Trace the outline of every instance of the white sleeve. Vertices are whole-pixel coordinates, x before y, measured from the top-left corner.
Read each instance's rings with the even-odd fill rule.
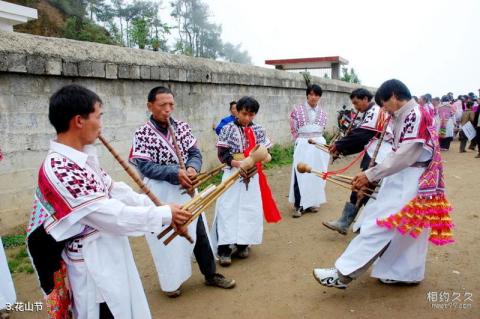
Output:
[[[78,221],[82,224],[87,225],[98,230],[118,235],[135,236],[140,236],[148,232],[153,232],[157,233],[161,231],[163,227],[169,225],[172,219],[170,206],[166,205],[157,207],[152,205],[150,206],[129,206],[116,199],[112,199],[104,200],[99,203],[96,209]]]
[[[154,204],[147,195],[138,193],[133,190],[130,186],[123,182],[114,182],[111,190],[110,191],[110,195],[112,198],[117,199],[127,205],[134,206],[149,206]]]
[[[423,151],[423,143],[416,142],[414,143],[404,143],[396,152],[392,152],[388,154],[386,158],[379,164],[365,171],[366,176],[370,182],[377,181],[383,178],[394,174],[408,167],[417,162]]]

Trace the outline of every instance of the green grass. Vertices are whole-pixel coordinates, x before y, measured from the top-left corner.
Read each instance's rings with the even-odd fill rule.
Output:
[[[8,263],[9,269],[11,273],[33,273],[34,269],[32,265],[25,246],[17,247],[7,250],[8,259]]]
[[[219,173],[210,178],[199,186],[198,189],[199,191],[203,191],[206,187],[212,184],[213,184],[217,185],[221,183],[222,175],[222,171],[219,172]]]
[[[10,235],[2,237],[2,240],[4,248],[9,248],[21,246],[25,245],[26,235],[24,234],[21,234],[17,235]]]
[[[26,236],[25,234],[19,234],[15,235],[10,235],[2,237],[3,245],[6,251],[8,262],[9,269],[11,273],[33,273],[34,269],[31,264],[31,262],[27,252],[25,244]]]
[[[288,146],[281,146],[277,144],[276,144],[270,149],[270,153],[272,157],[272,159],[269,163],[263,164],[263,167],[267,170],[273,168],[279,167],[292,164],[293,160],[293,155],[294,149],[293,144]]]

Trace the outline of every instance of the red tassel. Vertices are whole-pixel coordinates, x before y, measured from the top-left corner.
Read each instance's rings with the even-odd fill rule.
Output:
[[[262,206],[265,220],[269,223],[275,223],[281,220],[281,215],[278,209],[274,199],[265,174],[263,172],[261,163],[256,163],[257,171],[259,178],[259,184],[261,193],[262,201]],[[250,127],[245,127],[244,130],[248,143],[248,148],[244,151],[244,155],[248,156],[253,148],[256,144],[255,137],[253,131]]]

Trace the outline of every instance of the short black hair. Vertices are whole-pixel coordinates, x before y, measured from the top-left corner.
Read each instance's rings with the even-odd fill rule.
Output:
[[[252,97],[248,96],[245,96],[238,100],[236,107],[238,112],[242,111],[240,110],[245,110],[249,112],[256,113],[254,114],[258,113],[260,106],[257,100]]]
[[[432,95],[428,93],[426,93],[426,94],[421,97],[427,102],[430,102],[432,99]]]
[[[450,102],[450,100],[448,96],[447,95],[444,95],[443,97],[442,95],[441,102]]]
[[[375,102],[379,105],[381,105],[395,95],[398,100],[411,100],[412,96],[409,90],[406,85],[402,82],[396,79],[390,79],[392,80],[385,81],[379,88],[376,93],[375,98]]]
[[[363,100],[366,96],[369,102],[372,100],[373,96],[367,89],[361,88],[357,88],[359,89],[355,89],[350,95],[350,99],[356,98],[362,100]]]
[[[49,112],[48,116],[51,124],[55,129],[57,133],[63,133],[68,131],[70,120],[77,115],[87,118],[89,114],[94,112],[96,102],[103,103],[97,94],[90,90],[82,86],[76,84],[72,84],[63,87],[56,92],[50,97],[49,104]]]
[[[320,86],[316,84],[311,84],[313,85],[308,85],[306,90],[306,94],[307,96],[312,92],[316,95],[320,96],[321,97],[323,93],[323,92]]]
[[[156,100],[156,96],[159,94],[171,94],[172,96],[174,95],[170,88],[161,86],[157,86],[150,90],[149,94],[148,95],[148,102],[153,102]]]
[[[232,106],[237,104],[237,102],[235,101],[231,101],[229,104],[229,110],[231,110]]]

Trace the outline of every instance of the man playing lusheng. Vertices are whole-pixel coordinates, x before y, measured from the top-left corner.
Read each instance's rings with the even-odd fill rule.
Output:
[[[387,115],[383,112],[381,108],[372,101],[373,95],[366,89],[361,88],[355,90],[351,93],[350,98],[356,110],[362,113],[358,126],[351,130],[349,134],[334,142],[330,147],[331,154],[337,154],[348,155],[357,153],[363,151],[369,142],[378,135],[383,129]],[[357,205],[357,192],[352,192],[350,196],[350,201],[345,204],[341,217],[334,221],[323,222],[323,225],[344,235],[346,235],[349,227],[354,220],[360,207],[366,204],[368,200],[366,196],[361,199],[360,205]],[[363,157],[360,166],[363,172],[369,167],[371,160],[368,150]],[[382,156],[377,156],[376,160],[378,160],[387,152],[391,150],[391,145],[385,141],[382,144]],[[369,150],[375,149],[376,143],[372,143],[369,147]]]
[[[353,239],[345,251],[337,260],[334,268],[325,269],[319,268],[313,270],[314,277],[321,284],[329,287],[346,288],[348,283],[359,276],[375,262],[371,275],[386,284],[402,283],[407,284],[415,284],[421,282],[424,277],[428,240],[437,245],[441,245],[453,242],[451,231],[453,225],[449,215],[451,208],[444,195],[444,185],[442,161],[436,131],[432,124],[432,116],[413,100],[407,87],[399,80],[389,80],[382,84],[376,94],[375,100],[393,117],[393,150],[383,162],[355,176],[353,183],[354,189],[360,190],[371,182],[383,179],[377,198],[368,202],[364,209],[364,218],[359,235]]]
[[[325,181],[311,174],[298,174],[296,165],[300,162],[308,163],[312,168],[323,172],[327,171],[329,159],[329,154],[308,143],[308,139],[314,139],[317,143],[322,144],[326,143],[323,133],[325,129],[327,119],[327,115],[319,103],[322,94],[322,90],[320,86],[314,84],[308,86],[306,90],[307,100],[302,104],[295,106],[290,114],[290,126],[292,137],[295,141],[289,197],[289,202],[293,204],[295,210],[292,216],[296,218],[301,217],[304,212],[316,212],[316,208],[326,202],[325,189]]]
[[[239,180],[224,193],[217,201],[212,236],[218,245],[217,249],[221,266],[230,266],[233,251],[240,258],[247,258],[249,254],[249,246],[261,244],[263,233],[263,214],[268,222],[276,222],[282,219],[273,198],[265,176],[261,169],[261,164],[257,164],[258,175],[257,173],[247,182]],[[222,181],[225,180],[241,167],[242,160],[249,155],[256,144],[270,148],[272,144],[263,127],[253,122],[260,106],[258,102],[252,97],[242,97],[237,104],[237,119],[224,126],[218,138],[217,146],[219,160],[229,166],[224,172]]]
[[[175,103],[173,94],[169,88],[163,87],[155,87],[149,92],[147,107],[152,114],[148,122],[137,130],[134,137],[131,159],[144,177],[145,182],[156,196],[166,202],[174,202],[183,204],[190,200],[190,196],[184,191],[192,187],[191,179],[200,171],[202,164],[202,157],[195,138],[188,123],[172,118],[171,114],[174,110]],[[175,238],[172,242],[165,246],[162,241],[157,239],[156,234],[147,234],[146,238],[153,256],[160,282],[161,289],[170,297],[177,297],[181,294],[180,285],[192,275],[191,262],[191,256],[193,252],[207,285],[216,286],[222,288],[231,288],[235,287],[235,281],[217,273],[214,254],[208,236],[206,218],[203,213],[199,218],[194,220],[188,227],[190,234],[196,243],[192,244],[180,237]],[[175,140],[186,167],[181,169],[175,148],[174,142]],[[172,132],[176,136],[174,141]]]
[[[28,248],[38,275],[41,287],[47,296],[47,307],[51,318],[65,318],[71,305],[75,318],[85,319],[112,318],[151,318],[146,297],[134,261],[127,236],[139,236],[149,232],[159,232],[163,226],[171,224],[176,228],[186,222],[191,215],[175,205],[156,207],[147,196],[138,194],[123,182],[115,182],[100,166],[93,144],[99,135],[101,128],[102,102],[94,92],[77,85],[69,85],[62,88],[50,98],[49,118],[57,133],[56,141],[51,141],[49,152],[39,171],[34,207],[27,229]],[[71,289],[72,302],[65,280],[67,276]]]

